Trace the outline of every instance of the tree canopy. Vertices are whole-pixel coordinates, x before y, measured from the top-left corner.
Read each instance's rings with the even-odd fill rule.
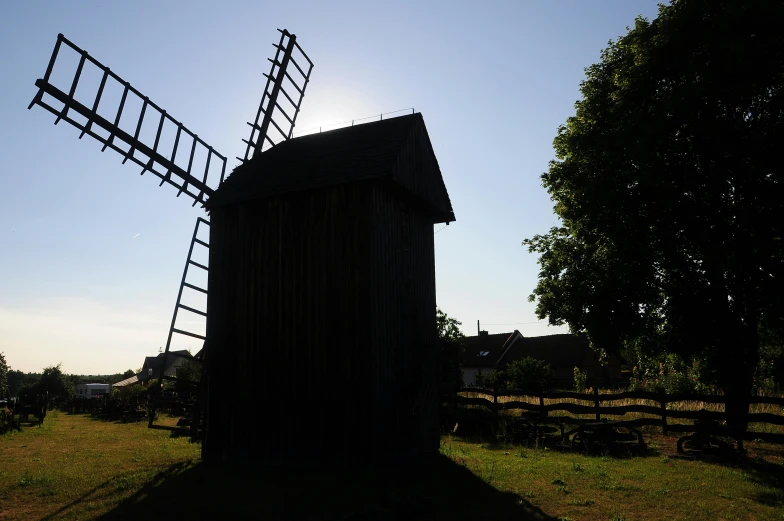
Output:
[[[0,351],[0,397],[3,397],[9,394],[8,378],[9,368],[5,359],[4,354]]]
[[[462,380],[463,376],[461,368],[462,350],[463,352],[462,342],[465,337],[460,328],[461,322],[454,318],[449,316],[438,307],[436,309],[436,319],[437,335],[439,343],[440,355],[440,359],[439,384],[442,390],[449,388],[455,392],[462,386]]]
[[[453,343],[460,343],[464,339],[464,335],[460,329],[461,322],[454,318],[449,316],[439,308],[437,306],[436,311],[437,329],[439,341]]]
[[[525,357],[507,364],[504,368],[487,373],[480,373],[476,375],[477,385],[481,387],[487,387],[502,391],[514,391],[534,393],[547,392],[550,388],[552,374],[550,364],[544,361],[529,357]]]
[[[639,17],[631,29],[602,52],[600,62],[587,68],[575,114],[560,127],[554,142],[556,158],[542,178],[563,224],[522,243],[539,255],[541,271],[531,299],[537,301],[537,314],[555,324],[568,324],[573,332],[586,332],[594,345],[614,351],[629,343],[704,357],[715,367],[719,384],[731,395],[748,394],[758,359],[761,329],[779,327],[784,313],[784,194],[779,149],[784,133],[784,3],[761,0],[718,2],[710,0],[676,0],[661,9],[653,22]]]
[[[37,393],[48,393],[49,397],[57,397],[68,398],[74,395],[75,386],[72,380],[61,371],[61,363],[57,365],[44,368],[42,375],[35,387]]]

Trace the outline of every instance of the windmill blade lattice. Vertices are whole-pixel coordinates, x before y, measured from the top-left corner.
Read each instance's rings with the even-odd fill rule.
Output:
[[[272,63],[269,74],[265,74],[267,80],[255,121],[246,123],[252,128],[249,140],[242,140],[247,144],[244,158],[237,158],[243,161],[247,161],[257,154],[274,146],[278,143],[291,138],[313,67],[312,62],[297,43],[295,35],[285,30],[278,29],[281,34],[280,42],[272,45],[277,48],[274,59],[267,59]]]
[[[129,160],[142,167],[141,175],[149,171],[161,179],[160,186],[167,182],[178,189],[177,197],[183,193],[194,199],[193,205],[205,202],[223,180],[225,174],[226,158],[120,77],[60,33],[44,77],[34,82],[39,89],[28,110],[37,104],[56,115],[55,125],[63,120],[81,130],[80,139],[86,134],[104,144],[102,151],[111,148],[124,156],[123,163]],[[69,68],[68,57],[63,57],[63,51],[75,51],[79,58],[67,92],[51,83],[53,70],[58,66]],[[94,97],[79,94],[90,88],[85,85],[85,76],[101,80]],[[114,96],[106,94],[114,90]]]
[[[174,374],[165,374],[169,367],[168,360],[170,356],[177,356],[202,362],[206,346],[204,343],[206,339],[204,331],[193,332],[193,320],[181,320],[182,325],[178,324],[181,310],[187,312],[192,316],[200,317],[206,320],[207,316],[208,273],[209,269],[208,260],[201,262],[194,259],[201,258],[208,259],[209,243],[202,240],[200,236],[206,239],[209,234],[210,223],[200,216],[196,221],[175,305],[165,348],[160,366],[158,371],[156,392],[151,397],[148,426],[155,428],[156,410],[165,400],[161,393],[164,380],[178,380],[178,375]],[[196,358],[190,355],[186,356],[180,351],[172,353],[172,343],[175,335],[181,337],[194,338],[202,342],[202,349],[196,354]],[[194,302],[185,298],[185,291],[201,294],[205,297],[200,309],[196,308],[197,304],[187,305],[184,301]],[[199,407],[194,407],[192,428],[197,429],[199,420]],[[193,277],[190,268],[197,268],[202,277]],[[200,255],[196,250],[197,248],[202,250]]]

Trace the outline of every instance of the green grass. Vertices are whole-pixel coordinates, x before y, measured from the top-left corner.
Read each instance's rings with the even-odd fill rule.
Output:
[[[556,518],[587,520],[711,520],[784,519],[784,466],[782,462],[782,447],[759,446],[760,454],[753,452],[749,460],[737,461],[733,464],[717,461],[710,462],[665,455],[658,451],[649,451],[646,455],[627,458],[592,456],[554,450],[524,449],[471,442],[454,437],[442,439],[442,453],[475,474],[482,475],[493,469],[495,487],[526,499],[531,505]],[[659,438],[659,444],[672,448],[675,439]],[[768,451],[763,459],[760,455],[763,449]]]
[[[85,416],[71,416],[53,410],[42,426],[24,426],[22,432],[13,432],[0,438],[0,519],[40,519],[66,507],[78,498],[83,498],[78,507],[56,517],[69,518],[89,518],[112,509],[159,473],[175,463],[194,461],[199,457],[199,446],[191,443],[185,438],[171,438],[168,432],[147,429],[145,424],[119,424],[93,420]]]
[[[674,438],[656,437],[653,450],[645,456],[620,459],[549,450],[475,443],[455,437],[443,437],[440,458],[429,468],[403,474],[324,474],[278,469],[208,467],[198,461],[200,446],[182,437],[173,439],[167,431],[148,430],[145,424],[125,424],[94,421],[87,416],[50,413],[42,427],[23,427],[23,431],[0,437],[0,520],[57,519],[216,519],[342,519],[338,512],[354,512],[352,519],[418,519],[479,520],[483,519],[592,520],[784,520],[784,466],[780,446],[753,445],[750,459],[734,463],[701,461],[674,457]]]

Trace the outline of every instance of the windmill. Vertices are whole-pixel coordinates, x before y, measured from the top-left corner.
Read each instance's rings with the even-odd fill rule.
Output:
[[[177,189],[176,196],[184,194],[192,200],[192,206],[205,203],[225,179],[227,158],[121,77],[63,36],[59,34],[44,76],[35,82],[38,91],[28,109],[36,105],[44,108],[56,117],[54,124],[64,121],[79,129],[79,140],[88,135],[102,144],[101,152],[109,148],[123,156],[122,163],[131,162],[142,168],[139,174],[151,173],[160,180],[159,187],[166,183]],[[260,103],[254,120],[248,123],[250,131],[243,158],[236,158],[244,163],[282,142],[291,139],[314,64],[298,44],[294,34],[278,29],[280,36],[278,43],[273,43],[275,50]],[[175,375],[165,373],[173,337],[179,335],[206,341],[205,335],[178,327],[178,312],[185,311],[207,318],[206,304],[201,310],[183,303],[183,291],[208,295],[207,284],[193,284],[189,278],[189,269],[209,271],[208,263],[196,261],[193,253],[199,248],[210,248],[204,232],[209,229],[209,220],[199,216],[194,229],[158,374],[158,389],[164,379],[177,380]],[[203,356],[203,347],[195,358],[182,351],[175,355],[200,360]],[[157,401],[153,402],[149,425],[153,426]],[[194,414],[193,433],[198,423],[198,414]]]
[[[295,138],[291,136],[313,66],[290,33],[282,30],[264,92],[240,163],[224,181],[225,158],[104,66],[60,36],[44,80],[36,81],[39,91],[34,102],[76,127],[141,167],[206,209],[211,220],[198,219],[187,258],[164,357],[173,335],[190,334],[176,325],[178,310],[206,316],[206,334],[190,336],[203,341],[204,435],[201,454],[204,461],[294,465],[359,466],[416,461],[438,453],[438,343],[436,329],[434,224],[454,222],[454,213],[422,114],[415,113]],[[75,72],[64,91],[54,87],[50,78],[62,45],[76,51]],[[87,63],[97,66],[97,94],[85,103],[78,100],[80,76]],[[181,302],[183,290],[206,293],[208,306],[201,310]],[[116,101],[107,117],[100,115],[109,79],[120,86],[108,97]],[[187,281],[190,267],[208,273],[209,289]],[[137,109],[124,129],[122,112],[132,98]],[[193,257],[195,247],[209,249],[209,263],[202,263]],[[209,242],[198,236],[209,225]],[[53,108],[50,97],[63,105]]]

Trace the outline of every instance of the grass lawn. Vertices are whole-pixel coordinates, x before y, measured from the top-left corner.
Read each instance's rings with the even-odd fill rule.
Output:
[[[390,519],[643,520],[751,520],[784,519],[784,467],[781,447],[757,445],[751,448],[749,459],[733,462],[687,460],[674,455],[675,438],[654,436],[646,456],[619,458],[507,446],[493,446],[444,436],[440,457],[431,465],[402,473],[389,471],[372,474],[332,475],[298,472],[293,470],[208,467],[198,461],[200,446],[166,432],[147,429],[145,424],[125,424],[97,421],[85,416],[51,412],[42,427],[23,427],[23,431],[0,437],[0,520],[59,519],[308,519],[335,520]]]
[[[199,459],[200,446],[183,437],[171,438],[169,432],[147,429],[146,423],[122,424],[94,420],[84,415],[71,415],[51,410],[42,426],[24,426],[22,432],[15,432],[0,438],[0,519],[90,519],[110,510],[172,465]]]
[[[751,458],[735,462],[703,461],[677,456],[676,438],[660,436],[646,437],[651,447],[643,456],[621,458],[515,447],[493,446],[446,438],[442,442],[442,453],[498,489],[513,492],[558,520],[751,520],[784,519],[784,466],[782,462],[782,447],[761,447],[757,444],[751,451]]]

